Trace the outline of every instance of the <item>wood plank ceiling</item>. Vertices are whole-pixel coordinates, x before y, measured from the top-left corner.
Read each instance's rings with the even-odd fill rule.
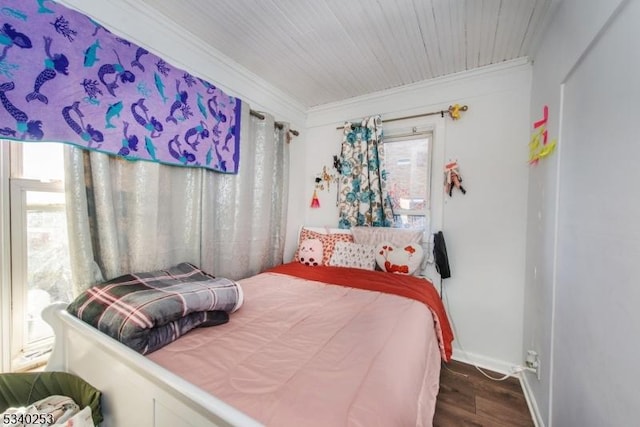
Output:
[[[523,57],[532,57],[551,8],[552,0],[215,0],[141,0],[150,7],[167,16],[181,28],[173,29],[172,36],[194,35],[309,108],[365,94]]]

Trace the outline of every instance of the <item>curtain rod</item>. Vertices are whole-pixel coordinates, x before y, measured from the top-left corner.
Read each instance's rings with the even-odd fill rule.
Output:
[[[449,114],[452,119],[457,120],[460,116],[458,111],[468,111],[468,105],[459,106],[457,103],[456,105],[450,106],[448,110],[443,110],[432,112],[414,115],[398,117],[399,118],[385,119],[381,122],[391,122],[410,119],[423,117],[440,114],[443,118],[445,114]],[[344,125],[342,126],[336,127],[336,129],[344,129]]]
[[[250,110],[250,114],[255,117],[260,118],[258,119],[263,120],[266,119],[264,115],[256,111],[252,110]],[[299,132],[297,130],[289,129],[289,133],[290,132],[295,136],[299,136]],[[275,126],[279,129],[283,129],[283,124],[279,122],[275,122]]]

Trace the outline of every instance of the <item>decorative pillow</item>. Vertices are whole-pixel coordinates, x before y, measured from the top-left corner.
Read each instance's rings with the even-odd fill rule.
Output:
[[[375,258],[378,265],[382,270],[387,272],[411,275],[420,267],[423,256],[423,250],[421,246],[417,244],[410,244],[402,246],[396,246],[389,242],[383,242],[376,246]]]
[[[424,231],[419,229],[409,229],[385,227],[351,227],[355,243],[376,246],[381,243],[387,242],[397,246],[401,246],[409,244],[422,244]]]
[[[323,259],[323,249],[322,242],[318,239],[306,239],[300,242],[298,254],[299,254],[299,262],[304,264],[308,266],[316,266],[320,265]]]
[[[294,258],[295,261],[300,262],[300,252],[302,241],[310,239],[317,239],[322,243],[323,253],[321,265],[327,265],[330,258],[333,253],[335,243],[339,241],[346,242],[353,242],[353,236],[350,232],[340,233],[333,233],[327,234],[314,232],[303,227],[301,230],[299,238],[299,245]]]
[[[328,265],[333,266],[359,268],[369,270],[374,270],[376,265],[375,252],[375,246],[363,245],[355,243],[342,242],[336,242],[333,254],[330,259]]]

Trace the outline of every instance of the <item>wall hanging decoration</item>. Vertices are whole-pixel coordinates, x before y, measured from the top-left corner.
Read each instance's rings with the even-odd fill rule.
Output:
[[[322,181],[321,177],[316,177],[315,180],[315,186],[310,206],[312,208],[320,208],[320,202],[318,197],[317,192],[321,185]]]
[[[544,158],[551,154],[555,150],[557,143],[556,138],[549,142],[548,137],[547,125],[549,114],[549,110],[547,104],[543,108],[543,117],[541,120],[534,122],[533,127],[534,130],[529,143],[529,164],[532,165],[537,164],[539,160]]]
[[[466,194],[466,190],[462,185],[462,178],[460,174],[459,167],[457,161],[453,161],[446,164],[444,169],[445,175],[445,190],[451,198],[453,191],[453,187],[457,188],[464,194]]]
[[[326,190],[330,192],[331,184],[338,181],[336,174],[330,174],[327,167],[323,166],[322,172],[315,177],[314,181],[315,185],[311,205],[312,208],[319,208],[320,205],[319,199],[316,192]],[[335,164],[335,158],[334,160],[334,166]]]
[[[330,174],[328,171],[326,166],[323,166],[323,170],[320,176],[321,182],[320,186],[320,190],[324,190],[326,186],[327,193],[328,192],[330,192],[330,188],[332,183],[337,182],[337,176],[334,174]]]
[[[342,168],[342,165],[341,160],[339,155],[334,155],[333,158],[333,167],[335,171],[336,193],[336,206],[339,206],[340,196],[340,176]]]
[[[17,141],[41,141],[64,142],[88,149],[106,152],[133,160],[147,160],[162,163],[203,167],[226,173],[237,173],[239,161],[239,142],[241,101],[224,93],[213,85],[171,65],[145,49],[115,35],[88,17],[53,2],[32,1],[12,2],[0,0],[3,12],[0,22],[0,136]]]

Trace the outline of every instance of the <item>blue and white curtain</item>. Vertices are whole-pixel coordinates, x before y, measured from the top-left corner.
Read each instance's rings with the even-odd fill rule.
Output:
[[[382,121],[379,115],[363,118],[361,125],[355,125],[349,122],[345,123],[341,152],[341,165],[339,203],[339,228],[347,228],[358,226],[390,227],[393,222],[393,215],[392,206],[386,188],[386,172],[384,168],[384,150],[382,140]]]

